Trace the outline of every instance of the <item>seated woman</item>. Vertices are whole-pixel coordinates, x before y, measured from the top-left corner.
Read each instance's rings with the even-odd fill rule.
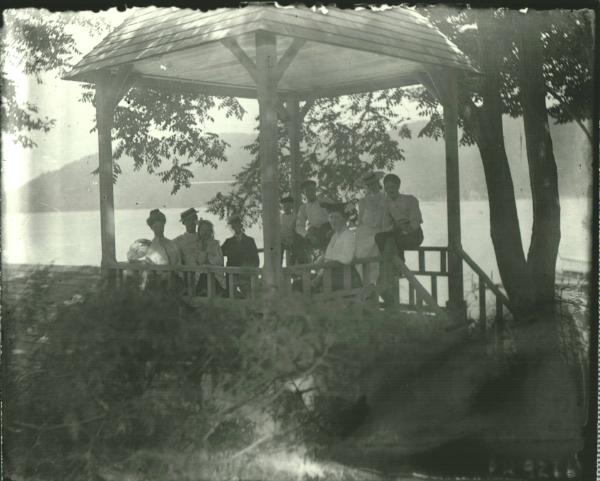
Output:
[[[327,209],[329,213],[328,218],[333,230],[333,234],[328,244],[325,252],[319,262],[324,263],[336,263],[331,269],[331,289],[334,291],[344,289],[344,273],[345,269],[344,265],[350,264],[354,258],[356,248],[356,244],[354,232],[350,231],[347,227],[347,219],[346,204],[342,203],[323,203],[322,206]],[[350,266],[350,288],[356,288],[362,286],[361,278],[355,266]],[[317,287],[322,290],[323,280],[323,271],[321,271],[317,278]]]
[[[198,220],[198,230],[199,250],[197,260],[197,265],[224,266],[224,257],[219,242],[214,239],[214,226],[209,220],[203,219]],[[214,274],[216,294],[221,296],[225,291],[226,284],[224,274]],[[208,277],[206,273],[202,273],[198,283],[199,294],[203,296],[207,295],[208,289]]]
[[[228,224],[234,232],[234,236],[227,239],[222,246],[222,252],[227,258],[227,267],[259,267],[260,262],[257,248],[254,239],[244,233],[242,218],[239,215],[235,214],[228,219]],[[236,296],[241,297],[247,297],[250,292],[250,279],[248,275],[238,274],[235,277]],[[231,274],[227,279],[227,288],[229,288],[229,282],[231,282]]]

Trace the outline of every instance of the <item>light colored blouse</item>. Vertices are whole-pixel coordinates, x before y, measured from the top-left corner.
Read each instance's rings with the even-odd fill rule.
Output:
[[[379,192],[375,193],[367,193],[358,203],[358,225],[364,225],[376,229],[382,229],[384,224],[384,215],[385,211],[386,197],[383,192]]]
[[[337,261],[344,264],[349,264],[353,260],[355,251],[355,233],[346,228],[340,232],[334,232],[328,245],[324,257],[325,261]]]
[[[201,265],[206,264],[216,266],[224,266],[224,257],[220,245],[218,241],[214,239],[209,239],[204,242],[201,240],[199,240],[199,250],[197,258],[197,263]]]
[[[157,265],[180,265],[181,263],[180,251],[176,243],[166,238],[162,238],[154,237],[148,249],[145,259],[149,263]]]

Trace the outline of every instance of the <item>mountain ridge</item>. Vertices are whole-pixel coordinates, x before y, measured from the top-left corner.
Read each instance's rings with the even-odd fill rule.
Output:
[[[195,165],[193,169],[195,183],[189,188],[183,188],[174,196],[170,195],[171,185],[162,183],[158,177],[143,170],[134,172],[132,159],[122,158],[119,163],[123,171],[114,187],[115,207],[119,209],[150,208],[175,208],[204,205],[218,192],[230,191],[234,174],[250,160],[250,153],[242,148],[254,140],[256,134],[229,132],[220,135],[230,145],[226,153],[228,160],[214,169],[210,167]],[[95,210],[99,208],[99,197],[96,177],[90,174],[97,166],[97,154],[90,154],[53,171],[44,172],[9,195],[8,209],[12,211],[33,212]],[[405,161],[398,164],[393,171],[403,178],[403,190],[415,194],[421,201],[445,199],[444,141],[418,137],[418,133],[426,121],[418,121],[409,124],[413,139],[399,139],[400,146],[404,151]],[[558,171],[561,196],[588,196],[591,183],[591,160],[586,139],[575,124],[550,125]],[[530,197],[530,191],[524,137],[521,120],[506,118],[504,122],[505,142],[517,197]],[[466,199],[487,199],[487,194],[484,175],[478,150],[475,146],[461,147],[459,153],[461,176],[461,198]],[[440,175],[430,175],[437,171]]]

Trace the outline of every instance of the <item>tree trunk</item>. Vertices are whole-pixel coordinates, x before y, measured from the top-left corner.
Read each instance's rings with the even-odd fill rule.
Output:
[[[523,111],[524,126],[533,206],[533,224],[528,259],[528,263],[533,281],[536,308],[538,312],[553,312],[554,303],[556,262],[560,240],[560,209],[557,170],[550,133],[545,100],[546,92],[542,69],[543,65],[543,47],[540,32],[529,20],[531,15],[524,15],[518,32],[519,48],[519,78],[520,98]]]
[[[500,56],[495,53],[498,34],[492,10],[481,10],[478,14],[478,24],[481,56],[480,63],[483,73],[481,89],[483,104],[479,107],[472,106],[471,111],[463,114],[465,125],[474,136],[482,159],[488,194],[491,236],[502,281],[512,305],[515,315],[522,317],[530,313],[532,288],[531,280],[522,244],[513,183],[504,143],[502,120],[502,100],[500,96],[501,82],[498,63]]]

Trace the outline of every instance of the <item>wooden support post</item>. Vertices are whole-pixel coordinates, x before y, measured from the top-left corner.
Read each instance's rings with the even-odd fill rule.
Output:
[[[102,256],[101,263],[103,275],[110,282],[115,281],[109,277],[111,270],[106,267],[116,263],[113,181],[112,140],[111,135],[114,119],[114,111],[119,101],[132,85],[135,79],[131,74],[131,69],[127,67],[120,70],[114,74],[106,71],[99,73],[96,78],[96,85],[95,100],[98,141],[99,173],[100,210],[101,232],[101,244]]]
[[[300,186],[301,180],[300,175],[301,153],[300,149],[301,131],[301,120],[299,101],[297,97],[292,96],[287,99],[288,120],[287,125],[290,147],[291,177],[291,193],[294,199],[294,212],[297,212],[301,204],[301,197]]]
[[[444,116],[446,163],[447,207],[448,231],[448,269],[449,273],[448,280],[448,289],[449,293],[448,308],[450,314],[457,319],[464,318],[466,314],[466,305],[464,299],[464,294],[462,260],[459,254],[461,248],[460,184],[459,183],[458,140],[458,105],[456,72],[450,71],[444,77],[444,88],[446,92],[444,102]]]
[[[111,92],[111,79],[107,76],[102,76],[97,80],[95,97],[98,140],[99,164],[100,219],[101,225],[101,240],[102,258],[101,263],[103,267],[116,262],[115,235],[114,208],[112,144],[111,133],[113,122],[114,107]]]
[[[255,37],[256,45],[256,74],[260,124],[259,145],[259,156],[261,164],[261,178],[263,213],[262,211],[263,229],[264,257],[263,278],[267,305],[276,298],[276,294],[282,282],[280,224],[279,207],[278,142],[277,115],[277,97],[275,76],[274,71],[277,65],[276,38],[273,34],[266,32],[257,32]]]

